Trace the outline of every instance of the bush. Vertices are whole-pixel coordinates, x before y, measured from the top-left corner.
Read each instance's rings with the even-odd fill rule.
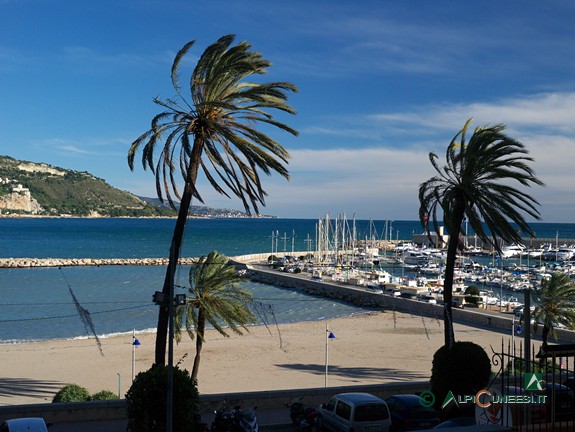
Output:
[[[167,398],[167,375],[168,367],[163,365],[155,365],[147,371],[138,374],[131,387],[126,394],[126,399],[128,415],[128,429],[132,432],[154,432],[165,431]],[[187,371],[174,366],[173,371],[173,432],[185,432],[194,430],[194,416],[199,413],[200,399],[196,383],[191,378]]]
[[[471,285],[465,291],[465,302],[471,306],[476,308],[481,299],[479,296],[479,289],[477,286]]]
[[[118,395],[110,391],[106,390],[101,391],[94,394],[90,397],[90,400],[96,401],[107,400],[116,400],[118,399]]]
[[[439,410],[449,391],[456,395],[475,395],[480,389],[485,389],[488,384],[491,373],[491,364],[488,356],[483,348],[472,342],[456,342],[450,351],[446,345],[437,350],[433,357],[431,378],[432,390],[435,396],[436,406]],[[471,414],[463,410],[457,411],[452,403],[446,417],[466,415]],[[474,409],[474,405],[468,404],[470,409]]]
[[[64,387],[59,391],[56,394],[53,398],[52,403],[66,402],[81,402],[90,400],[90,395],[87,389],[75,384],[71,384]]]

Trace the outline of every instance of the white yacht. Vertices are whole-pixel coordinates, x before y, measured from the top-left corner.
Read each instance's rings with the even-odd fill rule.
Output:
[[[513,245],[504,246],[501,250],[501,255],[503,259],[518,257],[522,254],[525,248],[525,246],[517,244],[513,244]]]

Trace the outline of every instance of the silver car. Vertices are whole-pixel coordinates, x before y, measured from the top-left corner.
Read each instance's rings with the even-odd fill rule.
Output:
[[[47,426],[43,418],[35,418],[31,417],[29,418],[20,418],[7,420],[0,424],[0,432],[47,432]]]
[[[385,401],[373,395],[366,393],[342,393],[333,396],[327,404],[322,404],[319,408],[320,415],[318,419],[319,429],[324,428],[336,432],[388,432],[391,424],[389,409]]]

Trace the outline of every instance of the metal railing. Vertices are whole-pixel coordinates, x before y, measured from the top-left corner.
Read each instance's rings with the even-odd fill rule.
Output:
[[[490,396],[495,403],[490,404],[478,401],[480,405],[485,405],[486,416],[491,415],[493,419],[504,425],[527,431],[575,431],[575,344],[542,346],[538,354],[533,347],[530,353],[524,353],[523,344],[513,345],[502,340],[500,352],[494,352],[492,356],[492,370],[497,370],[490,384]],[[496,393],[495,398],[491,393]]]

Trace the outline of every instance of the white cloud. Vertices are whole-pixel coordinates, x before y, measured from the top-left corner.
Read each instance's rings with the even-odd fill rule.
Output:
[[[261,213],[289,217],[319,217],[328,212],[333,214],[343,212],[348,214],[357,213],[359,217],[379,219],[416,219],[418,209],[418,188],[421,183],[435,174],[428,158],[429,151],[438,151],[440,159],[452,133],[462,126],[454,123],[451,128],[442,125],[442,129],[450,129],[449,134],[435,140],[419,141],[420,146],[407,146],[397,149],[382,147],[348,149],[340,148],[293,150],[289,166],[291,181],[287,182],[278,176],[263,177],[264,189],[268,192],[267,207],[261,209]],[[546,187],[534,187],[528,190],[541,204],[541,212],[545,221],[571,221],[571,212],[566,209],[566,203],[575,203],[575,191],[572,187],[572,161],[575,155],[575,139],[558,133],[546,133],[547,128],[535,131],[530,127],[522,134],[521,124],[517,124],[518,134],[511,135],[525,144],[534,160],[532,165],[538,177],[545,182]],[[241,203],[235,198],[229,200],[219,195],[208,186],[202,185],[201,191],[207,205],[241,209]],[[155,196],[152,175],[144,187],[127,187],[141,195]],[[551,109],[556,102],[551,98],[539,98],[541,110]],[[529,104],[518,103],[509,105],[522,109]],[[509,118],[517,117],[511,108],[507,108]],[[448,117],[455,114],[446,112],[433,115]],[[417,116],[413,114],[405,115],[417,123]],[[559,130],[568,125],[556,121]]]
[[[516,130],[537,128],[554,129],[567,133],[575,133],[575,93],[564,92],[538,94],[522,97],[504,98],[491,102],[462,103],[447,105],[427,105],[409,112],[376,114],[371,117],[376,121],[384,125],[392,124],[397,126],[404,125],[413,131],[413,125],[424,128],[418,130],[451,130],[455,134],[463,125],[468,118],[474,117],[474,125],[492,124],[501,123],[505,124],[512,130]]]

